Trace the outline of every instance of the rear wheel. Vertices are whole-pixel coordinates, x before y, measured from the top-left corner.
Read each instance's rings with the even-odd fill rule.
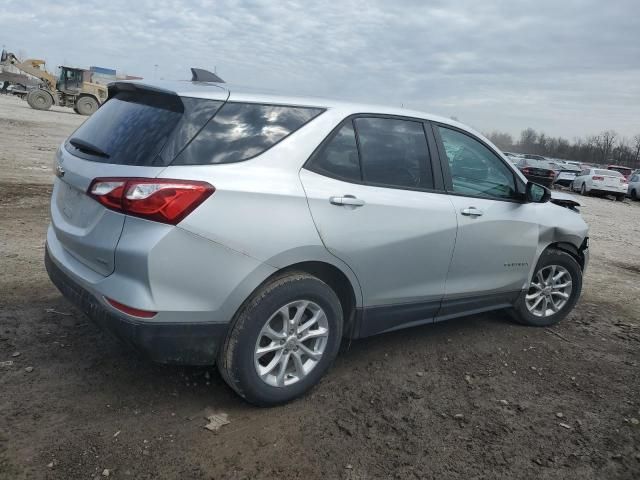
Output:
[[[46,110],[50,109],[53,104],[53,99],[51,95],[47,92],[43,90],[39,89],[30,92],[27,96],[27,101],[30,107],[34,109],[41,110]]]
[[[94,113],[99,107],[98,102],[93,97],[87,96],[81,96],[76,102],[74,109],[76,112],[82,115],[90,115]]]
[[[555,324],[564,318],[574,307],[580,295],[582,286],[582,269],[574,257],[564,251],[553,249],[548,249],[540,257],[528,289],[519,299],[512,312],[515,320],[522,324],[532,326],[549,326]]]
[[[226,340],[219,353],[218,367],[225,381],[240,395],[255,405],[268,406],[287,402],[303,394],[314,386],[330,366],[337,355],[342,336],[343,314],[339,299],[329,286],[317,278],[305,273],[291,273],[275,279],[254,293],[237,314]]]

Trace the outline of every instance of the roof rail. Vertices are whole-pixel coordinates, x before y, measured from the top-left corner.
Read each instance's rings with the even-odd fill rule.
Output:
[[[192,76],[191,82],[206,82],[225,83],[223,79],[222,79],[214,73],[203,69],[197,68],[191,68]]]

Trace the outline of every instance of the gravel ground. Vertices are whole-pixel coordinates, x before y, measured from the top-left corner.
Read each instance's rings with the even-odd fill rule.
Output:
[[[346,344],[333,369],[309,395],[286,406],[260,410],[244,403],[225,385],[214,368],[180,368],[152,364],[120,346],[71,307],[48,281],[42,262],[51,180],[50,168],[56,145],[85,119],[66,109],[38,113],[17,99],[0,97],[0,374],[0,479],[30,479],[155,478],[333,478],[356,479],[393,478],[479,478],[640,479],[640,202],[620,204],[607,199],[584,198],[583,214],[591,226],[591,264],[586,274],[582,299],[566,320],[550,330],[514,325],[502,311],[394,333]],[[204,428],[207,414],[226,412],[231,423],[214,433]]]

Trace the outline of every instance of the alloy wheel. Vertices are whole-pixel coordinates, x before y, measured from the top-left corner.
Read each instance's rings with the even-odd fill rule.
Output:
[[[254,350],[254,363],[258,376],[267,384],[276,387],[285,387],[298,382],[306,377],[315,367],[321,359],[326,347],[329,334],[329,323],[325,312],[319,305],[311,301],[298,300],[284,305],[271,315],[259,333]]]
[[[538,317],[547,317],[556,314],[566,305],[570,298],[572,289],[572,277],[567,269],[558,265],[550,265],[541,268],[536,274],[530,284],[530,287],[525,297],[526,306],[529,312]]]

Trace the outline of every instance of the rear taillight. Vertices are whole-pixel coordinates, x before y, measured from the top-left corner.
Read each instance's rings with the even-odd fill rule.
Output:
[[[620,181],[621,184],[627,184],[628,182],[626,178],[621,178]]]
[[[206,199],[214,193],[215,187],[205,182],[184,180],[137,178],[96,178],[91,184],[88,190],[89,195],[107,208],[130,215],[136,216],[150,220],[175,225],[181,221]]]
[[[135,308],[125,305],[110,298],[104,296],[104,298],[111,306],[120,311],[129,315],[142,318],[152,318],[158,313],[153,311],[148,311]]]
[[[548,172],[548,176],[553,177],[555,177],[556,173],[556,172],[551,170],[549,171]]]
[[[529,167],[525,167],[520,170],[526,175],[530,174],[530,169]]]
[[[597,180],[601,181],[605,179],[604,178],[603,176],[592,176],[592,180]]]

